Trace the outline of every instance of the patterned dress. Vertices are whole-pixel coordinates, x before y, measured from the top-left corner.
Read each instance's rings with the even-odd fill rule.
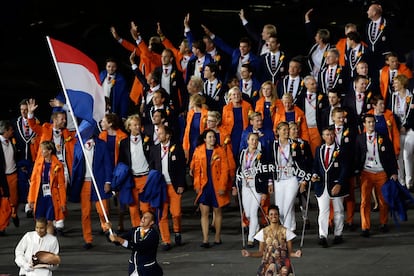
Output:
[[[263,254],[262,261],[258,268],[257,276],[278,275],[280,274],[282,267],[286,267],[288,271],[289,275],[293,275],[291,263],[289,258],[289,254],[287,246],[287,240],[289,240],[296,235],[283,226],[281,224],[275,232],[271,227],[272,226],[267,226],[258,233],[259,238],[256,239],[261,240],[265,243]]]

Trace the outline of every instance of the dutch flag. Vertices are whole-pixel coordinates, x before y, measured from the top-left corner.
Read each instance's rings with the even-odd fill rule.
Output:
[[[71,107],[74,115],[78,118],[86,120],[93,125],[99,122],[105,116],[105,102],[104,93],[99,78],[99,72],[97,64],[89,57],[77,49],[60,41],[47,37],[48,42],[58,73],[63,89],[66,93],[68,103]]]

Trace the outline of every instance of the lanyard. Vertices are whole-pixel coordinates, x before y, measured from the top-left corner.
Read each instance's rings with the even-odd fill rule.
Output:
[[[162,153],[161,160],[162,160],[166,157],[168,153],[168,148],[166,151],[162,149],[163,151],[163,155]]]
[[[373,139],[372,143],[371,141],[368,142],[372,144],[373,156],[373,160],[375,160],[376,154],[376,146],[377,140],[376,142],[377,138],[376,140],[376,135],[373,135]]]
[[[251,166],[253,160],[255,156],[255,152],[251,154],[247,151],[246,150],[245,161],[245,169],[249,169]]]
[[[313,109],[314,110],[316,110],[316,105],[317,99],[315,99],[315,105],[312,104],[312,100],[311,100],[307,97],[306,96],[306,100]]]
[[[283,165],[283,161],[285,161],[286,165],[289,161],[289,153],[286,155],[282,148],[281,144],[279,142],[279,147],[278,145],[280,155],[283,159],[281,161],[281,165]]]

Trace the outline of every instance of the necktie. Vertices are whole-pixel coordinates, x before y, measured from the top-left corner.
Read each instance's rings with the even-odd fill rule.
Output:
[[[168,68],[165,68],[164,71],[164,72],[167,76],[168,72]]]
[[[168,151],[168,146],[163,146],[163,151],[166,152]]]
[[[86,144],[86,149],[91,150],[94,145],[95,144],[91,141],[88,141]]]
[[[60,135],[61,133],[61,131],[60,130],[56,130],[53,132],[57,135]]]
[[[24,122],[23,123],[25,132],[25,136],[28,137],[30,136],[30,131],[29,126],[27,122],[28,121]]]
[[[375,22],[372,24],[371,35],[372,40],[375,40],[377,32],[377,23]]]
[[[142,239],[145,235],[145,231],[142,227],[140,230],[141,237]]]
[[[247,89],[248,83],[246,82],[244,82],[244,89]]]
[[[244,56],[241,55],[240,58],[241,62],[244,58]]]
[[[331,89],[333,85],[334,75],[334,71],[333,73],[334,68],[330,68],[329,70],[328,81],[328,88]]]
[[[324,163],[325,167],[326,168],[327,168],[329,164],[330,152],[330,148],[328,147],[326,147],[325,154],[325,161],[324,159],[325,165]]]
[[[213,94],[213,89],[212,91],[213,85],[213,83],[210,83],[209,92],[209,96],[212,96]]]
[[[310,93],[307,94],[309,100],[312,100],[312,94]]]
[[[290,79],[290,83],[288,92],[291,94],[293,93],[294,87],[294,79]]]
[[[357,100],[360,101],[362,100],[363,96],[363,94],[361,93],[357,93]]]
[[[372,137],[372,135],[369,135],[368,138],[368,139],[371,143]]]
[[[355,61],[355,53],[354,49],[351,49],[350,57],[351,63],[354,63]]]
[[[9,145],[9,141],[10,140],[6,139],[4,140],[6,145]]]
[[[276,55],[271,55],[271,67],[273,73],[276,69]]]
[[[341,132],[341,128],[339,127],[336,128],[337,133],[340,133]]]
[[[394,89],[393,84],[396,73],[396,72],[394,69],[392,72],[391,70],[390,81],[390,87],[391,91],[395,92],[394,91]]]

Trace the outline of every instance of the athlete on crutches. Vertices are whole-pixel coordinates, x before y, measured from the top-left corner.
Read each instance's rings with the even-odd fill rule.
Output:
[[[249,248],[254,248],[254,236],[258,231],[260,227],[258,217],[258,210],[260,209],[264,218],[266,215],[260,204],[261,200],[266,198],[267,186],[267,181],[265,181],[260,177],[264,174],[258,172],[257,167],[261,165],[261,160],[262,154],[260,150],[258,150],[259,136],[255,133],[250,133],[247,138],[248,148],[242,150],[239,157],[239,163],[240,165],[237,171],[238,179],[235,186],[233,189],[233,195],[237,193],[239,201],[241,219],[243,223],[243,217],[245,216],[249,221],[247,244]],[[243,246],[244,248],[244,227],[242,223]]]

